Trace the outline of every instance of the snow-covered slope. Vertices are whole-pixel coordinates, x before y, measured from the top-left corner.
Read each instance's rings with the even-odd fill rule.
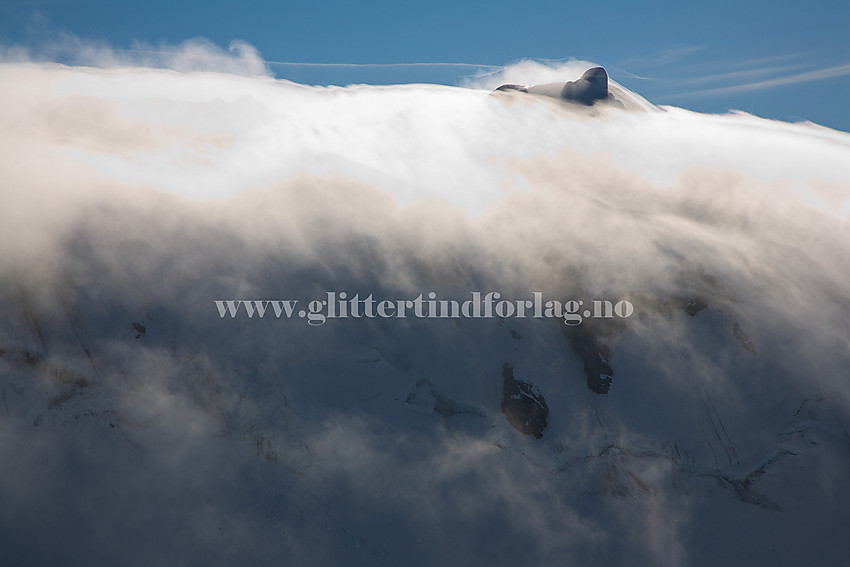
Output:
[[[2,564],[395,565],[473,564],[840,565],[846,557],[850,461],[850,231],[850,135],[809,124],[782,124],[740,114],[709,116],[649,105],[581,111],[555,103],[489,97],[486,90],[426,86],[311,88],[269,79],[145,69],[96,69],[4,63],[0,101],[0,560]],[[312,325],[297,312],[332,292],[394,301],[426,296],[463,301],[476,291],[515,300],[629,301],[635,313],[571,325],[556,317],[347,317]],[[298,300],[292,318],[220,315],[215,300]]]

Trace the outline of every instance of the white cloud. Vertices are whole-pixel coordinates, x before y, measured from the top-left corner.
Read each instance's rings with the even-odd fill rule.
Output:
[[[134,66],[113,50],[84,56],[107,69],[24,62],[0,64],[0,282],[0,348],[3,352],[7,428],[0,437],[4,483],[24,495],[1,521],[7,526],[30,502],[56,503],[58,489],[37,499],[28,471],[40,485],[72,477],[80,495],[58,513],[64,521],[87,509],[108,511],[107,518],[158,517],[156,509],[173,507],[175,517],[141,526],[160,537],[147,549],[124,524],[99,524],[141,553],[220,553],[224,563],[237,561],[232,543],[249,543],[258,557],[270,548],[328,564],[350,561],[354,553],[422,557],[423,564],[461,557],[546,563],[568,556],[580,563],[616,564],[637,556],[652,564],[681,564],[719,553],[689,534],[769,512],[741,502],[732,485],[775,451],[780,428],[803,435],[793,413],[802,395],[834,391],[836,424],[847,414],[848,319],[848,134],[808,125],[779,123],[744,114],[706,116],[679,109],[580,109],[530,98],[498,98],[481,91],[501,82],[543,82],[577,77],[587,64],[522,62],[470,83],[475,89],[429,86],[318,88],[253,76],[264,69],[251,47],[235,45],[228,53],[195,41],[170,54],[133,52],[130,62],[152,57],[151,67]],[[497,288],[515,294],[539,290],[561,299],[576,293],[634,298],[640,317],[600,338],[611,346],[615,389],[604,399],[586,389],[581,365],[557,325],[429,325],[434,321],[338,321],[318,329],[276,321],[221,321],[211,301],[225,297],[306,295],[351,287],[386,294]],[[499,414],[500,368],[507,361],[542,390],[553,416],[541,441],[520,436]],[[422,375],[449,397],[484,409],[485,417],[439,417],[402,401]],[[54,381],[34,361],[33,354],[86,367],[93,388]],[[693,318],[678,307],[689,294],[705,294],[710,308]],[[791,533],[786,548],[803,541],[793,531],[806,514],[768,517]],[[65,470],[62,447],[72,447],[87,468]],[[745,330],[758,355],[746,350],[732,323]],[[144,339],[132,336],[137,320],[148,328]],[[20,439],[42,433],[47,441],[28,445]],[[771,537],[767,529],[753,537],[762,548]],[[838,444],[830,465],[845,467]],[[143,490],[122,493],[124,477]],[[830,501],[820,493],[806,511]],[[831,421],[823,435],[842,434]],[[801,456],[804,471],[820,469]],[[22,530],[38,524],[27,514]],[[81,437],[66,444],[71,427]]]
[[[234,75],[257,76],[267,76],[272,74],[258,50],[250,44],[240,40],[231,41],[227,50],[204,38],[192,38],[176,45],[163,44],[153,45],[137,42],[129,49],[115,48],[105,43],[82,39],[69,32],[63,32],[35,47],[27,48],[16,46],[0,46],[0,61],[15,62],[30,61],[34,62],[57,61],[73,65],[99,67],[136,67],[167,68],[182,72],[220,72]]]

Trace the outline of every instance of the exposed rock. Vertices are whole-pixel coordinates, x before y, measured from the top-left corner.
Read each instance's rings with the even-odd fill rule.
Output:
[[[608,346],[602,343],[584,325],[563,328],[564,335],[568,340],[574,353],[583,361],[585,374],[588,388],[595,393],[604,395],[609,393],[612,384],[614,371],[609,363],[610,355],[610,350]]]
[[[735,323],[732,330],[735,338],[739,340],[745,349],[752,354],[756,354],[755,348],[753,344],[737,323]]]
[[[133,328],[136,332],[136,334],[135,338],[137,339],[146,334],[146,329],[145,325],[139,322],[133,322],[132,324]]]
[[[501,409],[510,424],[519,431],[538,439],[542,438],[544,431],[548,425],[549,410],[545,400],[536,387],[529,383],[515,378],[512,367],[506,363],[503,367],[503,398]]]
[[[692,295],[687,298],[682,306],[682,310],[687,314],[692,317],[696,316],[699,312],[707,307],[707,303],[700,298]]]

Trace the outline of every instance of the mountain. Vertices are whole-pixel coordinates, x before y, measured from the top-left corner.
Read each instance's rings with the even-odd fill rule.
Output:
[[[548,100],[491,97],[486,89],[425,86],[314,88],[270,79],[137,68],[100,69],[8,63],[0,65],[0,257],[0,563],[14,565],[292,565],[465,564],[840,565],[850,549],[842,536],[848,513],[850,458],[850,273],[848,134],[809,124],[784,124],[739,113],[709,116],[650,104],[617,86],[626,108],[575,107]]]

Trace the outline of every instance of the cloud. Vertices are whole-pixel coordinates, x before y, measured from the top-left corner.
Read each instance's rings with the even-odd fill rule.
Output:
[[[777,66],[726,72],[679,79],[682,83],[696,83],[720,81],[726,81],[732,79],[737,79],[746,78],[751,79],[758,76],[779,74],[799,69],[802,65],[796,64],[795,65]]]
[[[500,66],[469,63],[437,62],[384,63],[321,63],[299,62],[267,61],[267,64],[283,66],[304,67],[327,67],[350,68],[395,68],[418,67],[448,67],[480,69],[486,68],[495,69],[500,68]]]
[[[166,68],[181,72],[219,72],[234,75],[257,76],[267,76],[272,74],[257,49],[244,41],[234,40],[224,49],[204,38],[193,38],[176,45],[162,43],[157,45],[135,42],[132,48],[126,49],[115,48],[106,43],[80,38],[71,32],[60,32],[53,35],[52,39],[40,42],[36,47],[26,48],[19,46],[0,46],[0,61],[58,61],[77,66]]]
[[[669,65],[688,57],[705,49],[705,46],[682,46],[684,47],[671,48],[640,56],[630,57],[619,64],[625,67],[652,67]]]
[[[673,95],[666,95],[662,98],[671,98],[707,96],[712,96],[777,88],[795,84],[826,80],[850,75],[850,64],[843,64],[810,71],[794,73],[769,79],[749,82],[728,86],[711,88],[695,91],[680,93]],[[763,73],[773,73],[781,71],[788,71],[794,68],[785,68],[782,67],[752,71],[744,71],[710,77],[706,77],[705,80],[727,79],[737,77],[749,77]]]
[[[703,535],[756,519],[768,526],[751,537],[753,553],[820,548],[834,538],[846,519],[840,483],[808,486],[797,477],[849,469],[841,435],[848,415],[847,364],[850,183],[847,134],[805,124],[787,124],[743,114],[703,115],[676,108],[577,109],[547,101],[493,97],[481,91],[501,82],[542,82],[579,76],[587,62],[520,62],[458,88],[433,85],[313,87],[241,73],[255,57],[247,46],[224,53],[197,42],[169,55],[134,53],[129,58],[153,57],[157,64],[128,66],[111,50],[85,56],[105,68],[26,62],[0,63],[0,257],[0,370],[3,380],[0,438],[0,495],[2,532],[20,535],[9,554],[20,562],[55,559],[33,542],[78,527],[60,540],[69,556],[142,564],[176,556],[187,562],[352,564],[405,557],[422,565],[454,561],[622,564],[637,557],[647,564],[711,564],[725,552]],[[584,360],[558,320],[336,320],[311,328],[302,320],[221,319],[212,300],[227,298],[317,299],[330,289],[400,299],[435,290],[442,297],[463,297],[475,289],[521,297],[538,290],[553,298],[630,298],[637,312],[628,322],[588,322],[585,344],[606,346],[615,381],[607,397],[588,391]],[[540,389],[552,414],[539,441],[515,432],[499,410],[503,364]],[[424,377],[449,407],[477,409],[448,417],[404,400]],[[833,400],[827,411],[796,411],[805,397]],[[804,501],[776,480],[787,478],[808,491]],[[793,468],[772,459],[781,448],[794,452]],[[45,525],[33,511],[50,505],[58,510]],[[791,511],[778,515],[767,500]]]

